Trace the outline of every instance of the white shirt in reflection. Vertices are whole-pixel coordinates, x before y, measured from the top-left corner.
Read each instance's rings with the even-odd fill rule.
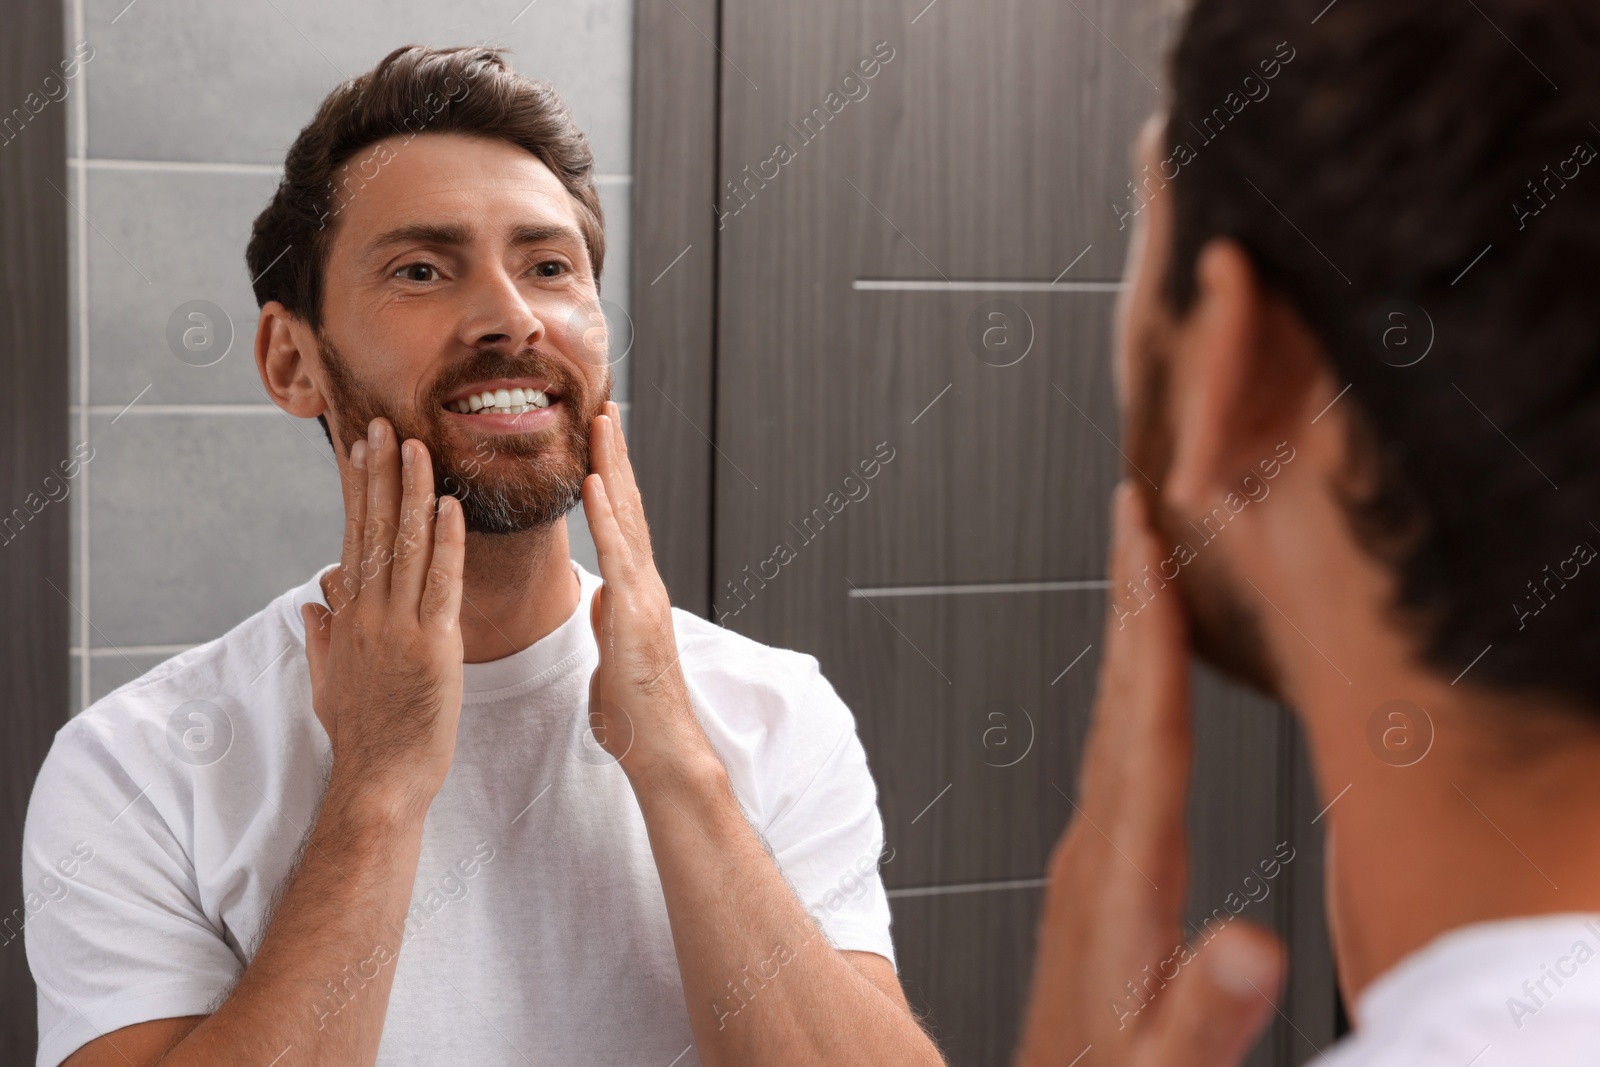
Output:
[[[320,993],[282,1006],[320,1019],[343,1010],[381,966],[397,967],[377,1063],[388,1066],[444,1064],[698,1064],[664,901],[644,822],[629,781],[587,729],[588,684],[597,659],[588,608],[599,578],[574,564],[583,591],[579,607],[559,629],[512,657],[465,666],[463,705],[453,766],[428,815],[401,951],[353,959]],[[96,1036],[140,1021],[208,1013],[224,997],[260,942],[269,903],[316,812],[330,747],[312,708],[299,604],[325,600],[315,576],[213,642],[190,649],[95,703],[60,730],[34,789],[24,839],[27,953],[40,989],[40,1067],[52,1067]],[[673,612],[681,661],[701,725],[727,767],[736,795],[800,899],[836,947],[893,957],[887,900],[877,869],[884,836],[873,783],[851,714],[808,655],[769,648],[688,614]],[[735,1017],[763,983],[730,973],[748,993],[720,1006]]]

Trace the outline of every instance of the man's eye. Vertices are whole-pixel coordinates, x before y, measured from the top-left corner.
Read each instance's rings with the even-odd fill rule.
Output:
[[[540,278],[554,278],[566,272],[566,265],[559,261],[552,260],[541,262],[535,266],[534,271]]]
[[[396,271],[396,275],[404,275],[407,280],[419,282],[427,282],[435,279],[428,274],[437,275],[437,269],[428,263],[418,262],[404,266]]]

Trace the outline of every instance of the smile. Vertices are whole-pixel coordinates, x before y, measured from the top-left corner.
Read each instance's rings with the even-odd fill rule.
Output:
[[[543,390],[516,388],[475,393],[446,405],[450,410],[460,413],[518,414],[530,410],[548,408],[553,401]]]
[[[559,402],[560,398],[546,381],[525,379],[519,380],[502,379],[476,383],[442,403],[446,410],[463,415],[514,415],[544,410]]]

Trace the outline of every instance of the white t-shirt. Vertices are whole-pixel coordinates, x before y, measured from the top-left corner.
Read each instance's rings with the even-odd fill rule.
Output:
[[[1600,1064],[1600,914],[1561,914],[1473,924],[1448,932],[1405,958],[1370,984],[1357,1003],[1356,1031],[1317,1062],[1333,1067],[1563,1067]]]
[[[51,1067],[99,1035],[137,1022],[213,1011],[255,953],[272,893],[284,880],[317,807],[330,746],[312,707],[300,604],[325,601],[316,576],[216,640],[187,651],[97,702],[60,729],[34,789],[23,840],[27,954],[39,989],[40,1066]],[[574,563],[583,591],[578,609],[556,631],[512,657],[465,666],[463,705],[453,765],[427,816],[417,874],[377,1063],[698,1065],[662,892],[640,809],[624,772],[592,739],[587,720],[588,683],[597,660],[588,607],[600,579]],[[877,868],[884,838],[875,788],[849,712],[809,656],[767,647],[681,611],[674,611],[676,635],[695,710],[751,823],[763,834],[785,877],[836,948],[893,956],[888,905]],[[286,1001],[282,1011],[339,1012],[382,961],[357,959],[328,985],[320,1004]]]

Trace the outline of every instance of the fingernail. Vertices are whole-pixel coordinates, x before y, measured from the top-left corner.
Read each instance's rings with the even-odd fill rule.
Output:
[[[1274,953],[1254,939],[1242,936],[1220,938],[1211,948],[1210,971],[1217,985],[1225,991],[1239,997],[1262,995],[1271,997],[1277,992],[1278,976],[1278,961]]]
[[[406,442],[401,447],[403,468],[408,470],[413,466],[415,447],[412,442]]]
[[[369,426],[369,431],[368,442],[371,448],[375,450],[381,447],[384,439],[384,431],[382,421],[375,419]]]
[[[351,446],[349,456],[352,467],[358,470],[364,470],[366,464],[367,442],[363,440],[358,440]]]

